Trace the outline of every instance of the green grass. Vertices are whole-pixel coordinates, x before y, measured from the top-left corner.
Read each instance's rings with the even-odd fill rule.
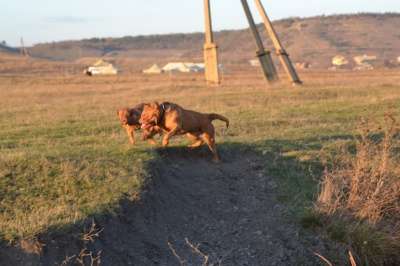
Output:
[[[38,78],[29,92],[25,87],[29,80],[9,81],[0,86],[0,231],[3,239],[9,241],[24,238],[31,238],[50,229],[57,230],[91,216],[116,211],[122,198],[136,198],[148,179],[147,164],[157,156],[147,144],[141,142],[135,148],[127,145],[127,138],[116,120],[115,109],[120,106],[133,104],[143,101],[168,99],[189,108],[209,112],[218,112],[231,118],[231,128],[225,132],[222,124],[217,124],[218,142],[246,144],[266,160],[265,172],[280,183],[279,199],[288,205],[294,216],[301,218],[314,202],[318,183],[322,171],[320,150],[343,140],[347,141],[355,132],[355,127],[362,116],[382,119],[384,112],[391,108],[397,112],[400,105],[400,86],[377,86],[366,83],[343,85],[330,84],[323,86],[311,83],[301,88],[285,87],[266,91],[262,85],[227,85],[219,89],[207,89],[201,86],[181,85],[179,90],[159,83],[142,89],[125,89],[138,87],[135,80],[111,84],[105,79],[100,81],[84,79],[69,83],[49,78],[42,81]],[[80,82],[84,82],[83,90],[79,88]]]
[[[10,240],[25,238],[31,238],[49,228],[57,229],[69,224],[75,223],[92,215],[115,211],[118,206],[119,201],[125,197],[136,197],[140,191],[146,179],[145,162],[151,160],[153,154],[141,146],[134,148],[129,147],[124,140],[116,123],[85,122],[81,121],[37,126],[14,125],[10,128],[9,124],[0,131],[0,146],[1,150],[0,159],[0,233],[3,239]]]

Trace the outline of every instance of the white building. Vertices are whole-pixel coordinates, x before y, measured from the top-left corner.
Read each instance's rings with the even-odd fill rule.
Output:
[[[353,59],[357,65],[371,64],[375,61],[377,60],[377,56],[372,56],[364,54],[364,55],[357,56],[353,58]]]
[[[164,72],[162,68],[161,68],[156,64],[152,65],[150,68],[143,70],[144,75],[145,74],[160,74]]]
[[[253,60],[249,60],[250,65],[253,67],[260,67],[260,63],[259,59],[251,59]]]
[[[105,61],[100,59],[101,60],[99,60],[91,66],[87,68],[84,72],[86,74],[90,76],[95,75],[114,75],[118,74],[118,70],[110,63],[106,62]]]
[[[336,56],[332,58],[332,65],[338,67],[340,67],[345,66],[349,64],[349,62],[345,57],[340,55],[336,55]]]
[[[181,62],[172,62],[167,64],[161,69],[165,72],[180,72],[184,73],[199,72],[204,72],[205,67],[204,63],[199,63]]]

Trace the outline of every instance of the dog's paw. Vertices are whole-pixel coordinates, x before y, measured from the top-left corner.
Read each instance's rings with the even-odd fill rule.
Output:
[[[157,145],[157,142],[153,139],[149,139],[148,141],[150,145],[155,146]]]
[[[165,147],[167,147],[169,145],[169,141],[167,140],[163,140],[162,142],[162,146]]]

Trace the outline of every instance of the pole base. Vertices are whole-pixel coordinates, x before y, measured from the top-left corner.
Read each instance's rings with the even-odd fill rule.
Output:
[[[273,82],[278,81],[279,79],[277,72],[272,59],[270,51],[260,50],[258,51],[257,52],[257,56],[259,59],[262,70],[267,81],[272,83]]]
[[[214,43],[206,43],[204,46],[204,52],[205,72],[205,76],[207,83],[207,84],[214,85],[219,85],[221,82],[219,73],[218,62],[218,48],[216,44]]]

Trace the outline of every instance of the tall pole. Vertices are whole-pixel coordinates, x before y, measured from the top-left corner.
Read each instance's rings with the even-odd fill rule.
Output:
[[[27,49],[25,47],[24,42],[22,37],[21,36],[20,43],[21,43],[20,52],[22,56],[27,56],[29,55]]]
[[[259,59],[261,67],[262,67],[265,78],[270,82],[278,81],[278,77],[276,69],[272,60],[270,51],[265,50],[264,46],[257,28],[250,10],[247,0],[241,0],[243,7],[245,13],[252,33],[256,42],[257,47],[258,49],[256,53]]]
[[[211,14],[210,0],[204,0],[204,8],[205,26],[205,43],[212,43],[214,42],[213,35],[212,21]]]
[[[261,16],[265,26],[266,30],[270,36],[271,39],[279,57],[282,64],[287,74],[291,79],[294,85],[295,84],[302,84],[302,82],[299,77],[290,59],[288,54],[281,43],[275,30],[269,18],[261,1],[262,0],[254,0],[258,10]]]
[[[218,66],[218,48],[214,41],[213,31],[212,26],[211,11],[210,4],[210,0],[204,0],[204,6],[205,28],[205,38],[204,51],[205,73],[205,77],[208,84],[220,84],[220,78]]]

